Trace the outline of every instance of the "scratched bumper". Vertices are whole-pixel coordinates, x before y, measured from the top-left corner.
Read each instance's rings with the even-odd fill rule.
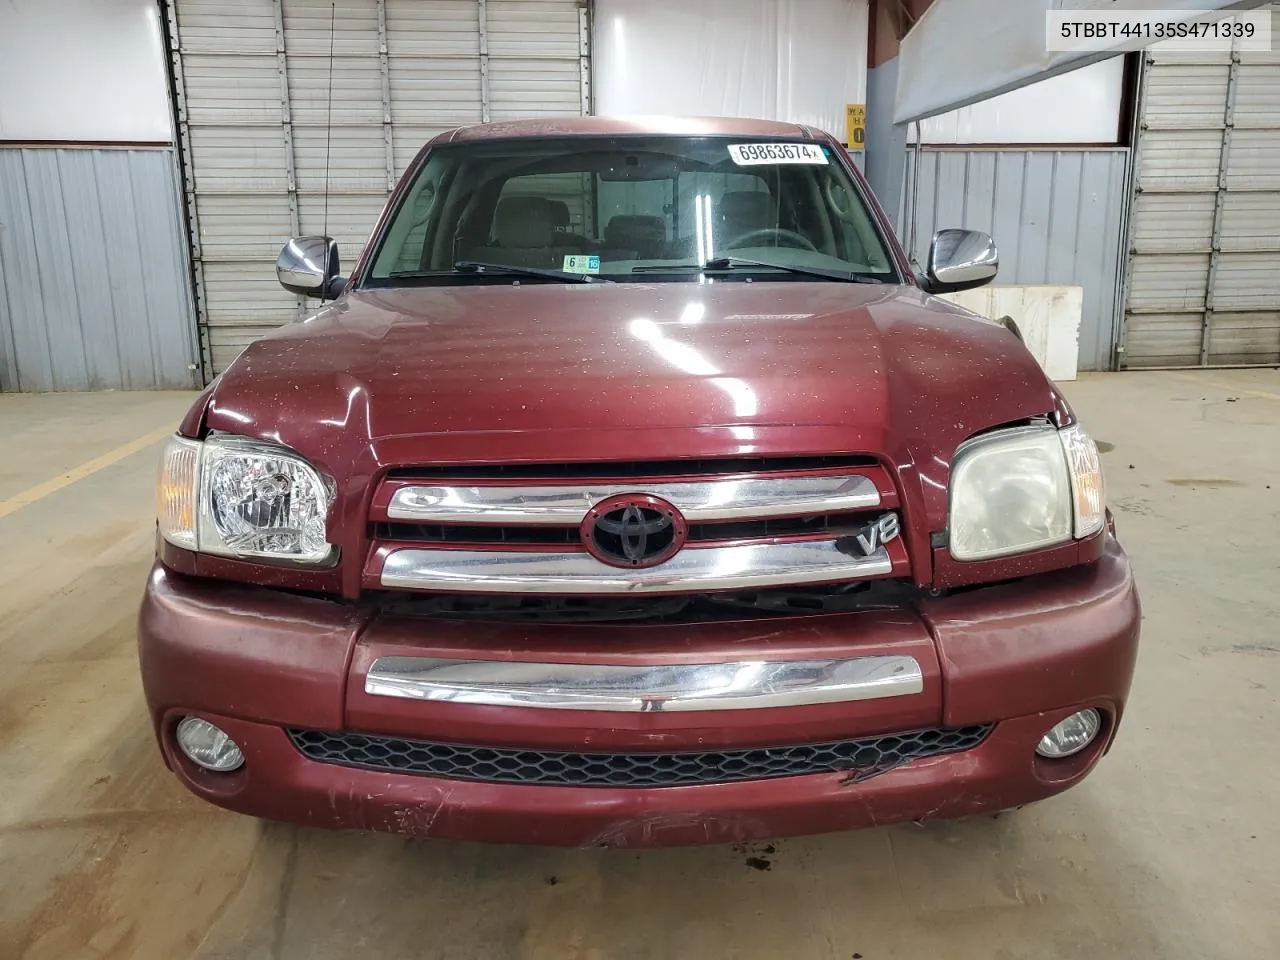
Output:
[[[614,628],[602,640],[597,627],[423,622],[379,617],[358,606],[178,575],[154,568],[139,617],[139,644],[144,687],[165,760],[190,790],[211,802],[246,814],[324,827],[374,829],[418,836],[565,845],[667,845],[739,841],[995,811],[1049,797],[1079,782],[1107,750],[1122,716],[1136,655],[1140,610],[1127,560],[1112,539],[1099,562],[925,603],[918,609],[679,626]],[[912,656],[921,665],[924,690],[918,694],[852,703],[706,713],[610,714],[424,702],[366,695],[363,676],[380,656],[478,657],[621,664],[895,654]],[[989,723],[996,727],[982,744],[964,752],[919,759],[857,783],[841,772],[743,782],[654,788],[496,784],[346,767],[308,759],[290,742],[285,728],[359,732],[442,742],[588,752],[716,749],[821,742],[917,729]],[[178,718],[192,712],[212,720],[238,740],[246,764],[233,774],[210,774],[180,756],[171,738]],[[1086,706],[1098,707],[1108,720],[1103,735],[1085,752],[1068,760],[1046,761],[1033,753],[1038,740],[1053,723]]]
[[[645,789],[508,785],[457,781],[349,768],[310,761],[295,749],[281,727],[210,716],[240,743],[247,759],[244,768],[231,776],[208,774],[183,761],[166,742],[167,757],[189,788],[212,803],[243,813],[319,827],[368,829],[424,837],[575,846],[661,846],[727,842],[827,832],[912,820],[958,817],[996,811],[1038,800],[1064,790],[1086,774],[1101,753],[1101,745],[1057,768],[1034,756],[1034,747],[1046,728],[1072,711],[1060,711],[1002,721],[981,745],[966,752],[919,760],[860,783],[848,783],[846,774],[824,774],[753,782]]]

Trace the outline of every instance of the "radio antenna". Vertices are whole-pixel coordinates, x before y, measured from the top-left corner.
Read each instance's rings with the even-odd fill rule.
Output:
[[[324,193],[323,232],[324,237],[329,237],[328,225],[329,207],[330,152],[332,129],[332,119],[334,56],[334,46],[336,15],[336,0],[332,0],[331,7],[330,39],[328,65],[327,110],[325,137]]]

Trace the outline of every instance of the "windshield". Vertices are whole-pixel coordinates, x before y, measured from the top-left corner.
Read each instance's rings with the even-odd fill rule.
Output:
[[[638,137],[525,139],[445,145],[431,150],[382,234],[367,281],[378,286],[414,281],[489,282],[510,266],[509,277],[559,283],[595,275],[601,279],[696,280],[706,271],[728,280],[758,276],[794,280],[849,279],[899,281],[892,259],[857,188],[829,147],[809,141],[751,141],[740,137]]]

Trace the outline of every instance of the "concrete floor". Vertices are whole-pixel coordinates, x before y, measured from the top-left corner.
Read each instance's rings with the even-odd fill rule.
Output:
[[[134,611],[152,551],[152,482],[157,446],[146,439],[176,423],[190,395],[0,396],[0,948],[0,958],[259,958],[313,960],[328,958],[769,958],[1127,958],[1274,958],[1280,955],[1280,835],[1274,810],[1280,787],[1276,742],[1280,727],[1280,371],[1094,375],[1068,387],[1069,397],[1106,452],[1111,504],[1139,575],[1146,611],[1143,646],[1131,705],[1117,745],[1092,778],[1070,793],[1011,815],[733,847],[627,852],[500,847],[297,829],[238,817],[196,801],[162,768],[144,714],[134,650]]]

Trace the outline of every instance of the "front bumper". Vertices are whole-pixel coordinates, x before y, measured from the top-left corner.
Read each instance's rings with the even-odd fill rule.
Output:
[[[1140,610],[1127,560],[1110,537],[1101,559],[1091,564],[927,602],[915,613],[889,611],[690,625],[607,627],[448,622],[389,617],[363,607],[174,574],[156,565],[140,613],[140,656],[147,699],[166,761],[193,792],[221,806],[253,815],[326,827],[361,827],[423,836],[570,845],[657,845],[736,841],[999,810],[1051,796],[1079,781],[1108,747],[1122,715],[1136,655]],[[853,702],[704,712],[611,713],[397,699],[366,694],[365,677],[378,658],[415,656],[561,663],[666,664],[811,657],[910,656],[920,665],[923,690],[909,695]],[[291,743],[286,728],[358,732],[450,743],[593,752],[674,751],[809,743],[918,729],[992,723],[996,727],[981,744],[963,752],[922,758],[858,782],[842,771],[730,783],[650,787],[570,786],[480,782],[335,765],[308,759]],[[174,747],[173,727],[186,714],[199,714],[226,730],[241,746],[247,762],[232,774],[209,774],[187,761]],[[1047,762],[1033,752],[1045,730],[1072,712],[1090,706],[1103,710],[1108,724],[1096,743],[1074,758]]]

